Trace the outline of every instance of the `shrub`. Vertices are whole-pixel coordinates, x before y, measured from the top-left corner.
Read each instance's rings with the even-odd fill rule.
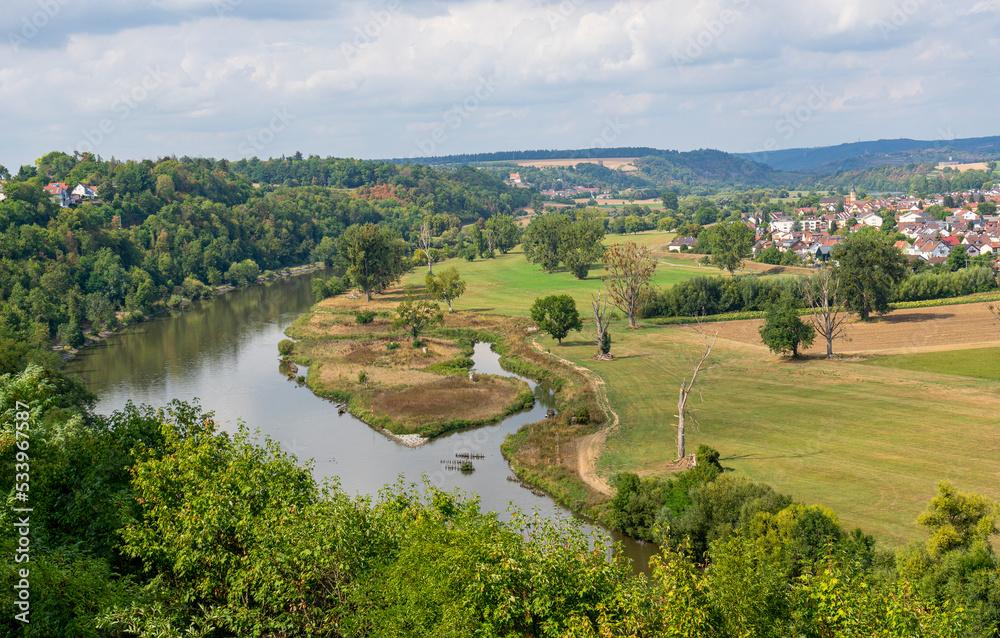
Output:
[[[589,410],[585,407],[580,407],[573,412],[573,418],[577,424],[586,424],[590,423],[590,415]]]
[[[358,311],[356,314],[356,322],[359,324],[369,324],[373,322],[375,315],[374,311]]]
[[[420,348],[424,346],[424,342],[419,339],[414,339],[412,343],[412,347],[415,348]]]
[[[283,339],[278,344],[278,351],[281,356],[286,356],[292,353],[294,346],[294,342],[289,339]]]
[[[389,351],[397,350],[400,346],[399,342],[393,341],[392,341],[386,344],[386,350]]]

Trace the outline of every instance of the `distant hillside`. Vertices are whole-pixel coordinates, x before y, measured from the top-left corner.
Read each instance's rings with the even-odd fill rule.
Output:
[[[416,158],[393,158],[385,161],[397,164],[413,163],[433,166],[446,165],[480,164],[490,162],[509,162],[527,160],[554,159],[595,158],[635,158],[664,153],[668,152],[649,147],[616,147],[612,148],[598,148],[567,150],[555,150],[551,149],[520,151],[510,151],[486,153],[420,157]]]
[[[665,188],[677,185],[752,186],[783,184],[789,182],[789,177],[764,164],[713,149],[702,149],[684,152],[643,147],[616,147],[567,150],[548,150],[516,151],[388,160],[395,163],[409,162],[434,166],[475,165],[497,170],[505,164],[530,160],[582,159],[582,161],[605,158],[637,158],[633,163],[639,170],[627,174],[595,165],[588,165],[579,172],[570,167],[548,167],[539,172],[526,167],[519,168],[523,177],[534,176],[534,182],[560,180],[567,184],[590,183],[626,188]]]
[[[836,146],[790,149],[767,152],[739,153],[733,155],[766,164],[776,170],[807,172],[815,174],[828,174],[844,171],[860,170],[886,164],[896,166],[914,163],[943,161],[952,157],[957,161],[974,161],[1000,158],[1000,136],[927,141],[908,139],[881,140],[841,144]]]

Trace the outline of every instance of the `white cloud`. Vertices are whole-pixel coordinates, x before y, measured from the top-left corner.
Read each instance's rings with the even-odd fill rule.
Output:
[[[609,117],[629,119],[615,143],[676,148],[716,147],[740,151],[758,145],[820,85],[835,96],[788,143],[836,143],[861,137],[918,136],[960,117],[967,134],[995,134],[992,114],[978,106],[998,99],[995,83],[985,82],[1000,46],[996,38],[1000,1],[952,3],[941,0],[821,0],[816,2],[743,0],[512,0],[325,2],[302,0],[279,5],[261,0],[159,0],[141,7],[125,0],[49,0],[58,7],[30,39],[20,31],[40,10],[39,0],[12,0],[0,20],[0,116],[11,125],[0,143],[0,164],[24,163],[52,149],[70,147],[104,118],[114,118],[115,131],[102,139],[98,152],[106,156],[151,156],[168,152],[232,157],[248,135],[266,125],[274,108],[292,108],[297,116],[261,154],[293,152],[381,157],[412,154],[415,137],[441,126],[449,111],[475,96],[479,103],[438,147],[441,152],[582,146],[601,134]],[[122,98],[141,85],[150,68],[162,68],[164,77],[118,120]],[[961,94],[973,89],[978,97],[942,110],[941,93]],[[483,94],[482,82],[497,85]]]

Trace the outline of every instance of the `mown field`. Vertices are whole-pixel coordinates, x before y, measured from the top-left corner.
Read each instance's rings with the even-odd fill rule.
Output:
[[[896,544],[923,537],[913,521],[934,494],[937,481],[949,479],[960,489],[1000,499],[1000,424],[1000,382],[937,372],[873,366],[861,358],[792,360],[772,355],[762,346],[719,339],[713,352],[716,367],[705,373],[691,402],[697,424],[687,432],[690,451],[705,442],[721,451],[724,463],[807,503],[821,503],[833,509],[843,521]],[[677,390],[703,340],[691,327],[653,327],[631,332],[619,327],[614,334],[614,362],[593,361],[594,345],[570,338],[560,347],[546,337],[539,340],[558,355],[591,368],[606,380],[612,405],[621,417],[621,429],[609,437],[597,470],[605,477],[624,470],[648,474],[661,473],[675,453]],[[898,328],[893,324],[883,324],[887,332]],[[709,324],[705,332],[713,334],[716,326]],[[966,358],[980,351],[964,350]]]
[[[923,537],[915,522],[942,480],[951,480],[957,488],[1000,499],[1000,423],[1000,348],[980,348],[977,344],[1000,346],[1000,329],[984,306],[970,305],[896,311],[878,323],[852,326],[853,341],[836,346],[839,351],[861,354],[835,360],[810,357],[795,361],[771,354],[756,338],[756,321],[705,325],[707,333],[721,332],[713,354],[717,366],[705,372],[691,401],[696,424],[688,430],[688,451],[705,442],[722,452],[724,463],[806,503],[822,503],[835,511],[842,520],[895,545]],[[595,372],[605,381],[611,405],[620,417],[620,427],[610,435],[597,464],[598,474],[606,479],[618,472],[662,473],[675,454],[677,387],[690,370],[703,338],[690,326],[650,326],[630,332],[620,320],[612,326],[614,362],[598,361],[589,323],[591,294],[603,289],[598,268],[583,282],[564,271],[549,274],[526,262],[520,248],[508,255],[472,262],[448,260],[435,268],[457,267],[469,288],[455,303],[456,309],[524,316],[535,298],[553,293],[573,296],[585,320],[585,332],[570,334],[561,347],[546,335],[534,337],[542,348]],[[720,273],[679,259],[674,265],[659,264],[654,284],[665,287],[697,274]],[[673,236],[662,233],[645,233],[629,237],[609,236],[607,243],[631,240],[659,249]],[[403,284],[423,285],[424,268],[407,275]],[[894,356],[872,357],[880,349]]]
[[[467,292],[454,303],[454,309],[527,316],[535,298],[553,294],[567,294],[574,298],[580,311],[591,308],[591,295],[605,289],[601,279],[603,268],[597,263],[585,280],[579,280],[571,273],[563,269],[548,274],[538,266],[527,262],[519,246],[506,255],[499,254],[493,259],[478,259],[472,262],[455,258],[436,263],[434,269],[456,267],[463,279],[467,281]],[[717,269],[696,268],[659,264],[654,279],[655,286],[668,286],[698,274],[719,273]],[[611,235],[604,240],[606,245],[631,241],[654,248],[666,245],[675,235],[658,232],[647,232],[625,236]],[[423,286],[427,267],[416,268],[402,280],[402,285]]]

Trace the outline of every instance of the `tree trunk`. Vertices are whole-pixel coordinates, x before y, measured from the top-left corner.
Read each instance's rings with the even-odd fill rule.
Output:
[[[678,405],[677,444],[677,459],[683,459],[685,455],[685,415],[686,401],[685,384],[682,380]]]
[[[369,302],[371,302],[371,291],[366,289],[364,292],[365,292],[366,301]]]
[[[432,260],[429,254],[425,253],[427,257],[427,260],[428,274],[433,274],[432,269]]]
[[[451,298],[447,298],[446,301],[448,305],[449,309],[449,312],[454,312],[452,305]]]
[[[826,338],[827,344],[827,357],[829,358],[833,356],[833,352],[832,343],[833,341],[832,336]],[[828,334],[832,335],[832,331]]]

